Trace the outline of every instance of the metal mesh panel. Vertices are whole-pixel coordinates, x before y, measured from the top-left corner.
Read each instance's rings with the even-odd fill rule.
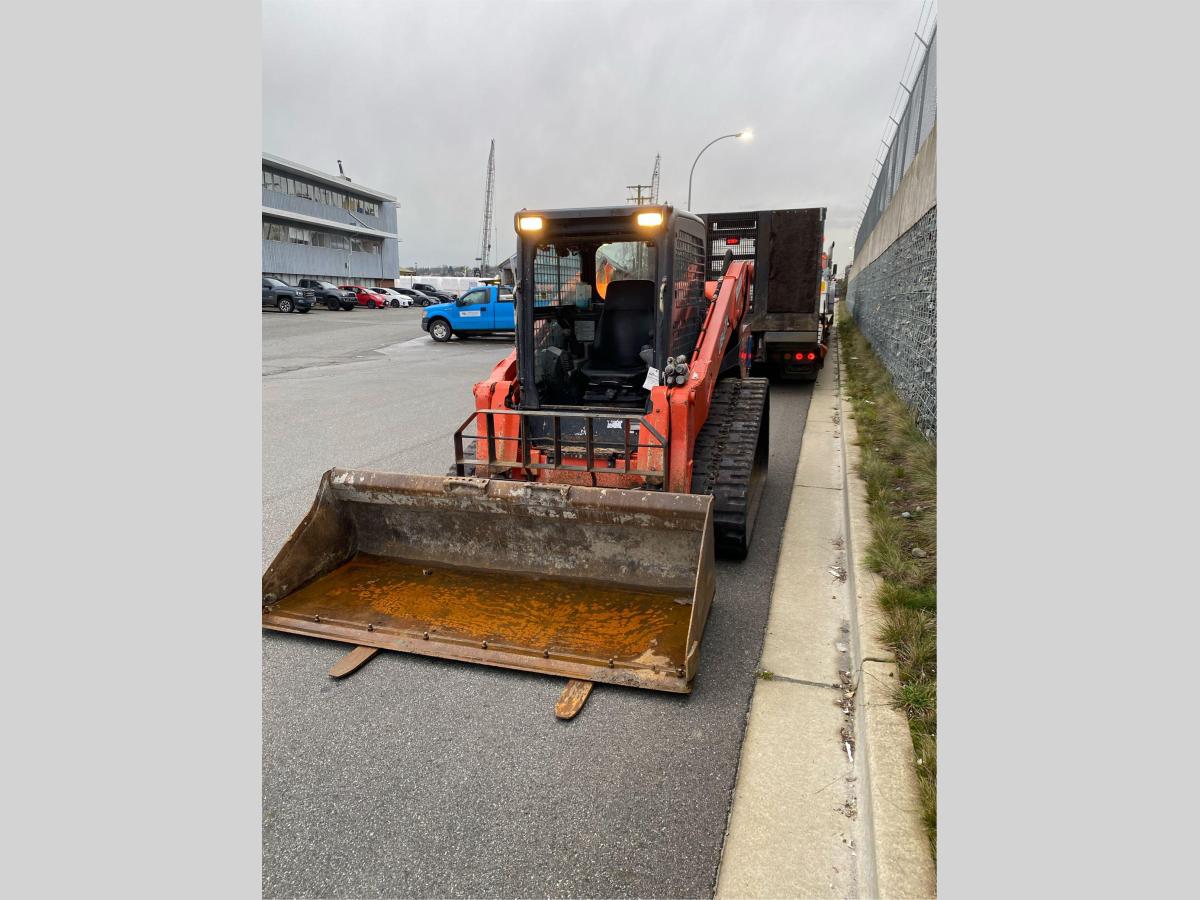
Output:
[[[931,131],[936,120],[937,52],[937,34],[935,30],[930,40],[929,47],[912,87],[908,101],[886,156],[855,239],[856,257],[895,194],[900,182],[920,147]]]
[[[758,216],[756,212],[746,217],[712,215],[708,217],[708,256],[706,277],[711,280],[719,279],[723,267],[726,251],[731,249],[735,260],[756,260],[756,241],[758,226]],[[754,285],[752,281],[749,288],[748,307],[754,311]],[[737,238],[736,245],[726,242]]]
[[[732,252],[735,260],[754,260],[756,252],[756,239],[758,224],[757,215],[746,219],[723,219],[710,221],[708,239],[708,279],[714,279],[720,276],[727,250]]]
[[[533,304],[534,308],[569,304],[573,304],[576,296],[576,286],[580,283],[581,261],[577,251],[561,258],[553,246],[537,249],[534,259],[534,293]]]
[[[671,341],[669,353],[673,356],[682,354],[690,357],[694,349],[707,307],[704,291],[705,267],[704,241],[700,238],[681,230],[677,234],[674,251],[673,270],[673,291]]]

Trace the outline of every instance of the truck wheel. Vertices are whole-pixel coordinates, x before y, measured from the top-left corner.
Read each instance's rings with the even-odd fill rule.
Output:
[[[280,312],[285,313],[290,313],[294,310],[294,305],[291,299],[286,297],[280,297],[277,302],[277,306]]]
[[[430,323],[429,332],[431,336],[435,341],[442,342],[447,342],[451,339],[453,332],[449,324],[443,319],[439,318]]]
[[[340,303],[335,299],[331,298],[326,301],[327,310],[332,311],[337,311],[340,307]]]

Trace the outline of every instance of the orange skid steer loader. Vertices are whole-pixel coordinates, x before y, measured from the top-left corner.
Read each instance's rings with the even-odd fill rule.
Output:
[[[714,554],[745,558],[766,474],[768,442],[768,383],[747,375],[751,336],[746,322],[753,265],[726,257],[719,272],[706,272],[705,226],[697,216],[662,205],[517,213],[516,349],[474,388],[475,410],[454,434],[454,464],[446,477],[334,469],[324,474],[311,510],[263,575],[263,627],[357,645],[329,674],[348,675],[380,648],[569,677],[557,712],[564,719],[578,712],[594,681],[687,693],[698,668],[700,643],[715,589]]]

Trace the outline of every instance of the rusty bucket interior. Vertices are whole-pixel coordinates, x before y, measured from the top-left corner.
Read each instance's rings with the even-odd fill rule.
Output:
[[[715,588],[712,535],[712,499],[707,496],[469,478],[414,475],[335,469],[324,474],[313,507],[263,575],[263,628],[355,644],[563,676],[675,692],[687,692],[698,667],[700,642]]]

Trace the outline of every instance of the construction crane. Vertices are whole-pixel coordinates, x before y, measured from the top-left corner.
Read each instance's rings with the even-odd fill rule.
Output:
[[[495,142],[492,138],[490,149],[487,170],[483,219],[481,234],[481,247],[479,259],[480,264],[479,271],[480,276],[486,275],[490,261],[493,227],[493,210],[495,175]]]
[[[659,201],[660,173],[661,154],[656,154],[655,162],[651,182],[651,203],[656,205]]]

